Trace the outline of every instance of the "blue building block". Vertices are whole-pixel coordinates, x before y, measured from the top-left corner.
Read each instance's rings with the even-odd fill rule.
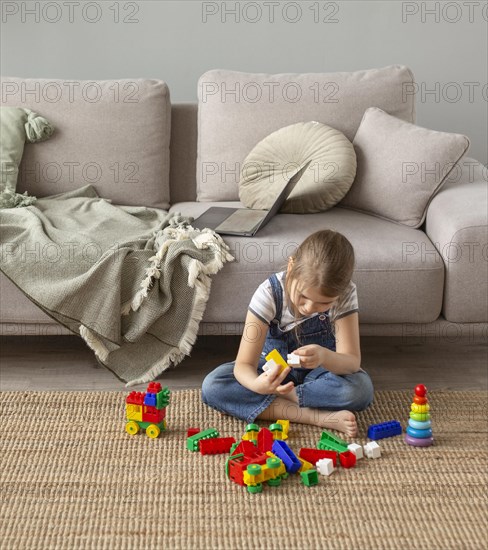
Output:
[[[369,439],[376,440],[399,435],[402,433],[402,429],[401,425],[398,421],[394,420],[369,426],[367,435]]]
[[[272,448],[272,453],[282,460],[288,473],[295,473],[301,467],[301,463],[296,456],[289,446],[282,440],[274,440]]]
[[[154,393],[146,393],[144,400],[144,405],[149,406],[156,406],[156,394]]]

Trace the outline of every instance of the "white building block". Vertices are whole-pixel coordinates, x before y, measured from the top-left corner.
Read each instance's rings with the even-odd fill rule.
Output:
[[[272,359],[271,359],[265,363],[262,368],[266,375],[268,375],[268,372],[273,369],[279,367],[279,365]]]
[[[363,449],[361,445],[354,443],[348,445],[348,449],[356,456],[356,460],[363,458]]]
[[[376,458],[380,458],[381,454],[380,446],[374,441],[371,441],[364,445],[364,452],[366,457],[376,459]]]
[[[289,366],[296,367],[300,367],[300,357],[297,355],[292,353],[287,355],[287,363]]]
[[[333,460],[328,458],[324,458],[319,460],[316,462],[316,466],[317,472],[318,470],[320,474],[329,476],[334,470],[335,469],[334,467]]]

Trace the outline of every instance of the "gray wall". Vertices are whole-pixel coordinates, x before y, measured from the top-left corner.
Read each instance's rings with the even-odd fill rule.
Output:
[[[147,77],[164,79],[169,85],[173,102],[196,101],[196,80],[206,69],[221,68],[257,72],[323,72],[356,70],[403,63],[412,69],[418,83],[417,104],[418,124],[436,130],[464,133],[470,137],[472,145],[468,154],[487,164],[488,102],[488,5],[487,1],[459,2],[360,1],[273,2],[129,1],[101,0],[90,2],[85,0],[21,1],[2,0],[1,74],[11,76],[77,79],[81,80]],[[231,13],[237,3],[239,15]]]

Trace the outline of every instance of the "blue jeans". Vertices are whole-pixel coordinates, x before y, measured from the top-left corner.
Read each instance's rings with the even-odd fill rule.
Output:
[[[323,365],[314,369],[292,368],[282,384],[294,381],[299,406],[329,410],[363,410],[373,402],[373,386],[369,375],[362,369],[353,374],[337,375],[329,371]],[[204,379],[202,386],[202,399],[204,403],[219,411],[241,419],[249,423],[253,422],[272,402],[277,397],[275,394],[265,395],[255,393],[239,383],[233,374],[235,361],[220,365]],[[327,311],[300,323],[298,335],[292,330],[284,332],[280,327],[283,304],[283,294],[281,285],[275,275],[271,275],[270,280],[276,307],[276,315],[270,325],[257,369],[257,375],[261,374],[267,353],[276,348],[286,360],[287,354],[304,345],[317,344],[335,351],[336,343]]]

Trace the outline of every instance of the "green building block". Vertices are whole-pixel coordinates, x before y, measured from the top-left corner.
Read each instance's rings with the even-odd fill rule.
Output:
[[[311,469],[300,473],[301,479],[303,484],[307,486],[310,486],[317,485],[319,481],[318,478],[318,474],[316,470],[315,469]]]
[[[156,408],[159,410],[165,407],[169,404],[170,398],[170,391],[168,387],[164,387],[163,389],[156,394]]]
[[[332,450],[336,451],[340,453],[348,450],[348,443],[331,433],[323,430],[320,441],[317,443],[317,448],[321,450]]]
[[[219,436],[219,432],[214,428],[209,428],[209,429],[199,432],[196,434],[187,438],[187,449],[191,451],[195,452],[199,450],[199,441],[203,439],[215,438]]]

